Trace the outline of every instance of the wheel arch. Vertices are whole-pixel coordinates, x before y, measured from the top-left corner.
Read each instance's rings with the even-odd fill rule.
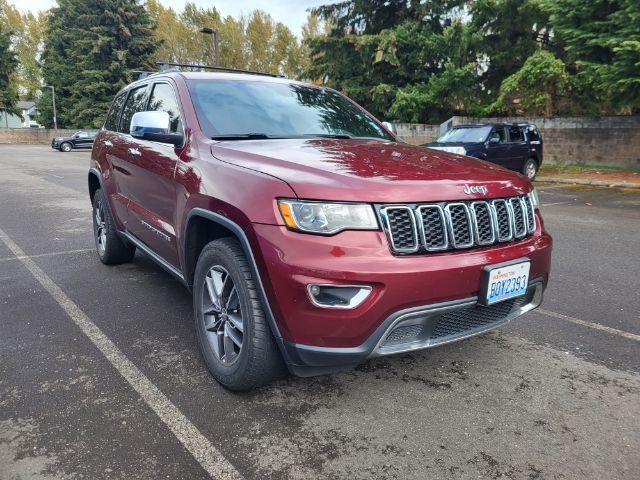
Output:
[[[253,277],[258,289],[271,330],[286,363],[288,363],[288,357],[283,346],[282,336],[275,320],[251,246],[244,230],[236,223],[228,218],[217,213],[200,208],[195,208],[189,212],[185,224],[184,237],[184,272],[185,282],[190,290],[193,286],[195,270],[199,255],[203,247],[209,242],[219,238],[235,238],[239,243],[249,263]]]

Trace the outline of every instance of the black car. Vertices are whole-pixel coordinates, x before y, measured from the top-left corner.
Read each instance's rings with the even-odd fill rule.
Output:
[[[531,180],[533,180],[543,160],[543,145],[542,138],[538,129],[534,124],[516,124],[503,123],[499,124],[470,124],[458,125],[449,130],[434,142],[425,144],[423,146],[478,158],[497,164],[524,174]]]
[[[85,148],[90,150],[93,146],[94,140],[97,132],[93,131],[79,131],[68,137],[62,137],[54,138],[51,144],[52,148],[62,151],[67,152],[73,149],[80,149]]]

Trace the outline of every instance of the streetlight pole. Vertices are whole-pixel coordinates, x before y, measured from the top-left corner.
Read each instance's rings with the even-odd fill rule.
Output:
[[[51,88],[52,94],[53,117],[54,125],[54,129],[56,130],[58,129],[57,124],[56,106],[55,101],[55,90],[54,86],[46,85],[45,87]]]
[[[200,33],[208,34],[212,34],[212,39],[214,54],[214,66],[220,66],[220,61],[219,38],[219,33],[217,29],[206,27],[204,27],[199,30]]]

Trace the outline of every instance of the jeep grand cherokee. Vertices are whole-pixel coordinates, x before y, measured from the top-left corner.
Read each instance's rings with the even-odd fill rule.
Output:
[[[130,261],[138,248],[182,282],[193,294],[195,324],[200,350],[210,372],[225,387],[242,391],[267,382],[286,368],[294,374],[305,376],[330,372],[379,356],[442,345],[495,328],[540,305],[548,279],[552,241],[544,228],[535,191],[527,177],[479,160],[402,143],[362,108],[336,91],[281,78],[238,73],[169,72],[151,75],[126,87],[116,97],[94,145],[88,179],[97,252],[101,261],[110,265]]]

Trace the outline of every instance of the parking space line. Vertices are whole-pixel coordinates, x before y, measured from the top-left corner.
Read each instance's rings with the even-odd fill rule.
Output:
[[[25,258],[37,258],[53,256],[73,254],[90,252],[96,250],[93,248],[88,249],[81,249],[65,251],[53,252],[32,255],[4,257],[0,258],[0,262],[12,261],[21,260]]]
[[[608,333],[636,341],[640,341],[640,335],[635,334],[599,324],[582,320],[577,318],[539,308],[533,311],[535,311],[547,316],[567,321],[579,325],[598,330],[604,331]]]
[[[127,358],[124,354],[78,306],[63,291],[17,244],[0,229],[0,239],[14,254],[40,284],[53,298],[71,319],[123,377],[160,419],[173,433],[179,441],[213,479],[242,479],[241,475],[222,454],[159,389],[150,379]]]

